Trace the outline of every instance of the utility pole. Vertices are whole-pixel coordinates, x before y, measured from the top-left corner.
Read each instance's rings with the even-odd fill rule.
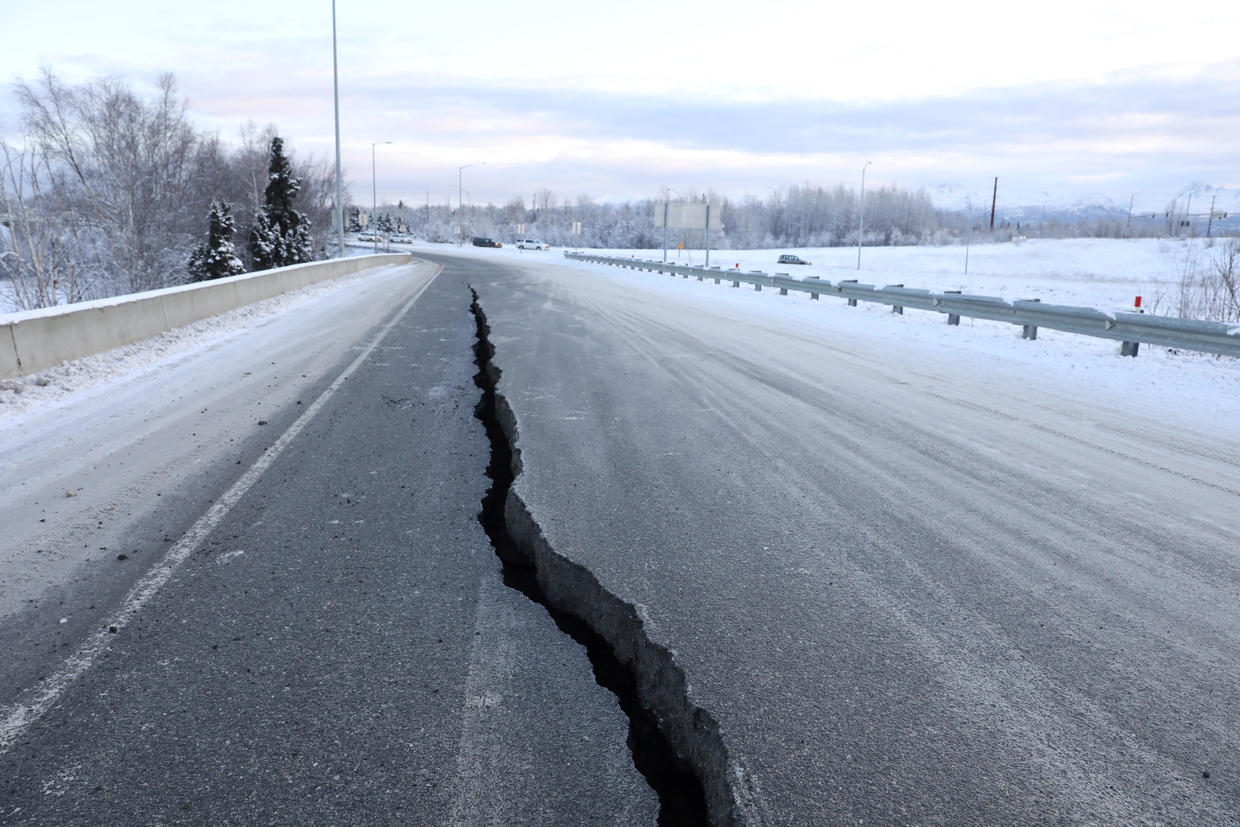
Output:
[[[705,267],[709,268],[710,241],[709,237],[710,225],[711,206],[708,201],[706,205],[706,212],[705,245]]]
[[[994,227],[996,205],[997,201],[997,183],[998,179],[996,175],[994,179],[994,186],[992,196],[992,207],[990,217],[990,230],[993,234]]]
[[[1211,238],[1212,223],[1214,215],[1214,208],[1217,195],[1212,196],[1212,197],[1208,221],[1207,232],[1207,238]]]
[[[336,213],[335,220],[338,238],[338,249],[337,254],[339,258],[344,258],[344,232],[343,215],[341,169],[340,126],[337,57],[336,15],[335,0],[332,1],[332,35],[333,57],[333,85],[335,116],[335,157]]]
[[[375,157],[375,146],[380,145],[392,144],[392,141],[382,141],[380,142],[372,142],[372,208],[371,221],[367,223],[374,239],[374,253],[377,253],[378,240],[376,231],[377,227],[377,191]]]
[[[664,231],[663,238],[663,263],[667,264],[668,231],[669,203],[665,195],[663,217],[663,227]]]
[[[857,270],[861,270],[861,257],[864,227],[864,204],[865,182],[865,170],[872,163],[868,160],[861,170],[861,185],[859,203],[859,229],[857,259]]]

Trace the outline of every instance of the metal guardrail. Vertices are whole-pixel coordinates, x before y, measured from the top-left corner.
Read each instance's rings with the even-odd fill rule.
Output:
[[[945,314],[948,324],[958,324],[961,316],[1021,325],[1024,339],[1036,339],[1038,327],[1122,342],[1120,354],[1136,357],[1140,343],[1240,357],[1240,325],[1121,311],[1109,312],[1086,307],[1046,304],[1037,299],[1008,301],[1001,298],[948,291],[938,292],[895,285],[879,286],[850,280],[831,282],[817,277],[797,278],[785,273],[768,274],[760,271],[727,270],[665,263],[653,260],[629,259],[565,251],[565,258],[704,280],[730,281],[735,288],[745,283],[760,291],[764,286],[779,289],[781,296],[793,291],[810,294],[811,300],[827,294],[844,298],[854,307],[860,300],[887,305],[900,314],[906,307]]]

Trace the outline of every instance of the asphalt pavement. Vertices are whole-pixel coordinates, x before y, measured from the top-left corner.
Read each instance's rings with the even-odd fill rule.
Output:
[[[238,823],[549,824],[654,824],[659,802],[635,768],[626,743],[629,724],[613,696],[596,683],[585,650],[559,630],[545,609],[504,584],[499,562],[477,519],[491,449],[474,411],[480,392],[473,382],[475,329],[467,264],[451,264],[411,304],[389,304],[386,332],[342,380],[327,375],[316,390],[335,389],[302,421],[311,398],[293,400],[262,427],[301,430],[192,551],[163,587],[110,635],[105,648],[0,755],[0,824]],[[14,694],[27,698],[46,677],[42,675]]]
[[[546,577],[635,659],[649,697],[703,772],[716,821],[752,824],[1235,824],[1240,816],[1240,560],[1240,445],[1207,439],[1010,377],[984,373],[908,348],[893,349],[739,310],[728,287],[527,259],[475,285],[488,321],[522,471],[515,484],[509,513],[532,524],[528,546],[559,568]]]
[[[515,258],[468,252],[423,256],[445,268],[406,312],[394,301],[387,331],[346,378],[312,383],[317,392],[336,388],[169,581],[114,637],[98,658],[0,758],[0,822],[48,824],[129,822],[510,824],[655,823],[659,807],[625,747],[628,724],[613,698],[595,683],[586,654],[535,604],[507,586],[477,516],[490,448],[474,410],[472,288],[487,322],[502,421],[519,470],[507,500],[507,525],[551,601],[581,614],[635,671],[642,696],[703,780],[715,824],[1240,824],[1240,523],[1240,444],[1177,430],[1133,412],[942,357],[739,308],[731,287],[565,265],[545,251]],[[281,409],[268,422],[291,434],[302,414]]]

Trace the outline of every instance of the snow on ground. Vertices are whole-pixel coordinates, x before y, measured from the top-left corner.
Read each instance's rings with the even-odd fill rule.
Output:
[[[63,363],[47,370],[18,379],[0,379],[0,425],[19,425],[23,415],[43,412],[74,395],[88,392],[92,388],[158,370],[161,363],[170,358],[201,350],[277,315],[293,311],[305,303],[328,295],[372,274],[374,270],[364,271],[303,288],[163,333],[153,338],[92,356]]]
[[[962,318],[960,327],[948,327],[942,315],[909,310],[899,317],[883,306],[864,304],[851,309],[838,297],[812,301],[805,295],[778,296],[777,292],[743,289],[565,260],[561,251],[523,251],[507,246],[499,250],[425,243],[391,248],[506,260],[522,266],[543,263],[572,268],[688,303],[702,302],[725,306],[730,313],[762,316],[813,335],[845,336],[946,361],[1001,379],[1101,400],[1116,410],[1126,409],[1231,440],[1240,432],[1240,360],[1143,346],[1137,359],[1119,357],[1119,343],[1042,329],[1034,343],[1021,339],[1018,326]],[[864,282],[940,290],[954,289],[1009,299],[1040,298],[1048,302],[1112,309],[1130,308],[1135,295],[1143,295],[1146,307],[1175,294],[1182,270],[1212,253],[1202,241],[1077,239],[978,245],[969,248],[969,274],[964,273],[965,247],[864,248],[860,273],[856,268],[856,248],[803,249],[711,252],[711,263],[743,269],[818,275],[832,281],[855,277]],[[0,381],[0,421],[52,405],[68,394],[102,383],[121,381],[128,374],[155,370],[166,355],[200,347],[346,284],[365,275],[357,274],[248,307],[115,351],[66,364],[26,379]],[[815,263],[801,268],[775,265],[779,253],[794,253]],[[648,259],[661,257],[661,251],[596,251]],[[703,251],[681,252],[680,262],[704,263]]]
[[[1143,295],[1143,305],[1153,312],[1171,315],[1184,269],[1204,269],[1213,251],[1206,239],[1031,239],[1019,242],[933,247],[863,247],[860,271],[857,267],[857,248],[795,248],[752,251],[710,251],[710,265],[800,276],[815,275],[831,281],[851,279],[879,285],[896,284],[930,290],[961,290],[966,293],[997,296],[1007,300],[1041,298],[1044,302],[1111,309],[1132,308],[1135,296]],[[669,262],[704,265],[704,250],[668,251]],[[618,250],[617,255],[662,260],[662,250]],[[790,253],[812,262],[809,266],[777,265],[779,254]]]
[[[882,304],[860,303],[856,308],[826,294],[818,302],[801,293],[781,296],[774,290],[733,289],[726,280],[721,285],[583,262],[565,262],[575,267],[686,301],[727,305],[737,314],[765,316],[777,324],[837,342],[841,337],[884,350],[913,352],[926,361],[992,378],[997,386],[1021,386],[1083,401],[1123,416],[1129,413],[1234,442],[1240,435],[1240,359],[1142,346],[1138,358],[1121,357],[1119,342],[1040,328],[1036,341],[1023,340],[1019,325],[962,318],[959,327],[947,326],[943,314],[910,310],[899,316]],[[861,274],[856,273],[856,249],[852,250],[851,272],[840,261],[839,251],[822,267],[820,251],[810,251],[811,272],[832,280],[856,277],[875,284],[905,283],[908,287],[963,290],[1007,298],[1039,297],[1058,303],[1117,308],[1132,305],[1121,296],[1143,294],[1172,277],[1183,247],[1173,242],[1075,240],[986,247],[976,274],[970,260],[971,285],[962,274],[943,272],[956,248],[865,248]],[[745,269],[776,271],[772,263],[782,250],[732,256]]]

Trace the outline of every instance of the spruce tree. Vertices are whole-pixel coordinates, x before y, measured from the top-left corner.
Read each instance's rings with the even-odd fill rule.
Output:
[[[274,230],[265,210],[259,208],[255,213],[255,223],[250,233],[249,246],[249,251],[256,270],[267,270],[282,266],[283,253],[282,248],[282,240]]]
[[[188,268],[191,282],[199,282],[244,273],[244,266],[235,254],[233,239],[235,228],[230,206],[222,200],[213,200],[208,215],[207,240],[193,251],[189,257]]]
[[[268,182],[264,195],[264,205],[256,211],[255,225],[250,234],[250,252],[258,269],[268,269],[314,260],[308,219],[293,207],[294,200],[301,188],[301,181],[292,174],[291,164],[283,150],[283,139],[272,137]]]

